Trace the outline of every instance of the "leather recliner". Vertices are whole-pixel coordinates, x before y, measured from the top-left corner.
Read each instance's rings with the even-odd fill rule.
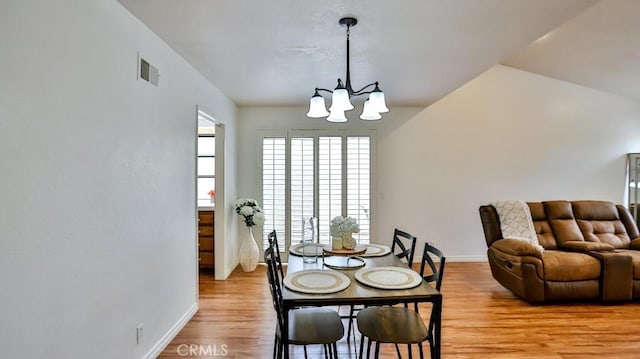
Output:
[[[544,250],[524,241],[502,237],[499,218],[495,208],[490,205],[481,205],[479,210],[488,249],[487,255],[493,277],[506,288],[528,302],[540,302],[562,300],[592,300],[615,301],[640,298],[640,235],[637,225],[626,208],[607,201],[547,201],[528,203],[538,240]]]

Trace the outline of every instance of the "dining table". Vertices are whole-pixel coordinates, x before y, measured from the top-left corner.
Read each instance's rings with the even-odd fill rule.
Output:
[[[364,264],[361,268],[347,269],[332,269],[324,264],[324,257],[319,256],[313,263],[306,263],[301,256],[289,255],[285,283],[288,276],[293,276],[298,272],[310,270],[337,271],[349,278],[348,286],[344,289],[333,293],[309,293],[293,290],[284,285],[282,290],[283,304],[284,326],[282,336],[284,348],[284,358],[289,358],[288,312],[301,307],[318,306],[363,305],[368,306],[385,306],[403,303],[418,303],[429,302],[433,304],[432,316],[434,323],[432,336],[434,348],[434,359],[439,359],[441,350],[441,331],[442,297],[441,293],[422,279],[417,286],[406,289],[382,289],[364,284],[356,278],[356,273],[360,270],[368,268],[378,268],[382,270],[389,267],[408,268],[406,263],[397,258],[392,252],[382,256],[368,257],[364,258]]]

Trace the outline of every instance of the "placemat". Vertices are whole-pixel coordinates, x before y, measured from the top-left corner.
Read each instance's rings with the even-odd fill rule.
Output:
[[[418,273],[409,268],[397,267],[377,267],[361,269],[354,273],[354,276],[357,281],[368,286],[380,289],[407,289],[415,287],[421,284],[423,279]]]
[[[374,257],[383,256],[390,253],[391,252],[391,248],[390,247],[386,245],[374,244],[367,244],[366,247],[366,252],[360,255],[362,257]]]
[[[347,288],[350,284],[350,278],[339,272],[332,270],[327,270],[309,269],[285,275],[284,284],[288,289],[298,292],[312,294],[326,294],[339,292]]]

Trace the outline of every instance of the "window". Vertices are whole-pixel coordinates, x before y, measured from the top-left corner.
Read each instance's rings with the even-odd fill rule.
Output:
[[[213,205],[213,197],[209,194],[211,190],[215,190],[215,139],[215,126],[211,126],[209,127],[198,127],[197,154],[197,203],[199,207],[207,207]]]
[[[348,134],[344,131],[292,131],[288,134],[277,136],[262,135],[262,198],[268,225],[264,227],[265,249],[268,245],[266,239],[269,232],[273,229],[277,230],[280,248],[285,254],[290,244],[299,242],[302,236],[302,228],[303,218],[314,216],[318,218],[319,228],[319,243],[330,244],[330,220],[336,216],[343,215],[357,218],[361,231],[353,236],[360,243],[369,243],[371,236],[371,224],[370,219],[372,204],[371,197],[372,187],[371,183],[372,173],[371,168],[374,133],[370,130],[364,134]]]

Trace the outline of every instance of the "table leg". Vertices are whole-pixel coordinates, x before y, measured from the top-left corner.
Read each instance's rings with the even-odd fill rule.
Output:
[[[288,317],[289,308],[285,306],[283,308],[283,326],[281,336],[283,337],[281,338],[283,345],[284,359],[289,359],[289,341],[288,336],[289,338],[288,331],[289,331],[288,324],[289,324]]]
[[[441,329],[442,307],[442,298],[441,296],[436,299],[434,303],[434,309],[432,315],[435,315],[434,322],[434,331],[433,335],[434,347],[434,359],[441,359]]]

